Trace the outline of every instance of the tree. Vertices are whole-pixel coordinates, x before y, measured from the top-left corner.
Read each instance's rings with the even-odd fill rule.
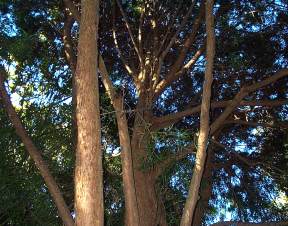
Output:
[[[101,83],[100,88],[102,107],[103,142],[109,149],[118,147],[118,138],[121,148],[121,158],[124,200],[121,191],[119,175],[119,159],[106,152],[104,160],[106,215],[107,222],[124,223],[114,220],[122,214],[125,202],[125,221],[127,225],[178,225],[186,198],[194,164],[199,128],[200,103],[203,97],[202,90],[204,79],[204,57],[206,52],[205,17],[205,1],[182,2],[168,1],[107,1],[101,3],[101,12],[99,40],[99,66],[102,82],[112,103],[109,105]],[[197,203],[192,225],[210,224],[218,219],[222,220],[221,210],[228,208],[236,222],[285,221],[285,211],[273,204],[273,197],[268,197],[268,193],[279,194],[285,186],[271,177],[279,171],[268,164],[262,144],[277,130],[285,129],[285,116],[287,100],[287,43],[283,38],[287,29],[287,16],[284,9],[285,3],[242,1],[216,1],[214,6],[216,45],[210,112],[210,131],[208,151],[200,191],[200,198]],[[62,76],[64,85],[59,96],[71,95],[71,74],[75,71],[77,55],[75,50],[78,40],[78,24],[73,21],[79,21],[83,13],[79,1],[65,1],[66,7],[54,1],[33,6],[27,3],[27,16],[23,16],[23,7],[20,2],[8,2],[8,11],[15,15],[17,26],[29,34],[40,33],[49,39],[41,45],[51,48],[44,48],[38,43],[42,50],[31,54],[31,58],[40,60],[27,62],[9,44],[13,37],[4,36],[3,40],[8,43],[1,56],[9,62],[9,57],[4,57],[6,52],[25,64],[17,67],[17,76],[14,81],[20,80],[25,71],[24,66],[32,65],[44,72],[49,71],[52,65],[65,65],[65,59],[70,67],[65,69]],[[41,76],[41,80],[53,85],[53,94],[59,90],[56,70],[47,78]],[[41,53],[45,53],[53,59],[60,59],[60,62],[51,61],[44,66],[46,56]],[[18,42],[24,44],[25,34],[14,37]],[[273,157],[279,166],[283,168],[283,162]],[[111,118],[115,112],[117,123]],[[33,9],[41,14],[33,14]],[[63,44],[57,46],[54,41]],[[108,194],[114,194],[111,200]],[[38,15],[38,20],[31,20]],[[25,82],[29,84],[29,78]],[[56,101],[57,97],[50,102]]]

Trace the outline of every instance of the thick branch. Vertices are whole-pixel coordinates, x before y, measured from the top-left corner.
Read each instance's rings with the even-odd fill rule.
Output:
[[[125,111],[124,110],[124,100],[122,96],[117,94],[113,85],[112,81],[110,80],[108,72],[103,59],[101,55],[99,57],[99,69],[102,76],[102,80],[105,87],[107,93],[111,101],[116,112],[117,123],[120,143],[121,149],[121,155],[123,178],[123,182],[125,201],[125,205],[127,213],[127,225],[135,225],[135,226],[139,225],[139,216],[136,195],[134,177],[133,170],[133,166],[131,152],[131,144],[130,137],[128,129],[128,125]]]
[[[20,138],[24,145],[27,151],[33,160],[45,182],[59,212],[59,214],[63,221],[66,226],[73,226],[74,222],[70,214],[70,212],[66,204],[59,188],[56,182],[50,172],[48,167],[46,163],[41,155],[41,152],[32,141],[13,107],[9,96],[5,88],[4,83],[4,78],[6,77],[3,69],[0,73],[0,93],[3,102],[5,106],[5,109],[15,129],[16,133]]]
[[[286,226],[288,225],[288,221],[274,222],[268,222],[264,223],[264,222],[259,223],[245,222],[230,221],[226,221],[224,222],[220,222],[212,224],[211,226]]]

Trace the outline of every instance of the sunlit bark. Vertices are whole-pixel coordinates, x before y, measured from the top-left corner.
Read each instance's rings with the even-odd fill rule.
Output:
[[[102,164],[100,115],[99,102],[98,75],[97,61],[98,55],[97,41],[98,37],[99,5],[99,0],[86,0],[81,2],[82,12],[80,26],[80,31],[78,47],[78,55],[75,82],[76,107],[77,135],[76,165],[75,174],[75,196],[76,226],[104,226],[103,189],[103,173]]]
[[[200,119],[200,130],[198,139],[197,148],[196,158],[193,171],[193,175],[191,180],[189,189],[188,194],[182,216],[180,226],[190,226],[193,220],[193,216],[196,204],[199,198],[199,191],[202,175],[204,170],[206,157],[207,153],[209,130],[209,122],[211,90],[212,83],[213,79],[213,67],[215,51],[214,19],[213,18],[213,9],[214,1],[210,0],[207,0],[205,10],[206,8],[206,22],[207,44],[207,54],[206,58],[207,60],[205,72],[205,78],[203,86],[203,91],[201,108]]]

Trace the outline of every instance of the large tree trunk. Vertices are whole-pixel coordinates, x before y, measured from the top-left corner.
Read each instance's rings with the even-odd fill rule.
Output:
[[[76,92],[76,118],[78,130],[77,135],[76,165],[75,174],[75,196],[76,226],[104,226],[103,189],[103,176],[102,161],[100,127],[99,92],[98,86],[97,65],[98,50],[97,45],[98,34],[99,0],[84,0],[81,2],[82,14],[80,28],[80,32],[78,48],[78,56],[75,82]]]
[[[132,150],[132,155],[134,167],[135,185],[138,207],[140,222],[140,226],[167,226],[166,219],[165,208],[162,202],[161,197],[157,192],[157,188],[155,176],[150,169],[143,169],[143,163],[146,159],[147,155],[147,144],[149,141],[149,131],[147,131],[147,127],[149,120],[149,112],[147,111],[142,113],[137,111],[137,115],[136,115],[133,129],[133,133],[131,142]],[[138,104],[138,109],[147,109],[141,105],[141,100],[139,106]]]

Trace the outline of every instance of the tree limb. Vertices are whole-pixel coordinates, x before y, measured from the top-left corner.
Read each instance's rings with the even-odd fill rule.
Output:
[[[206,45],[207,51],[206,57],[205,76],[204,80],[203,87],[200,118],[200,127],[197,145],[197,150],[196,154],[195,163],[193,169],[192,180],[191,178],[188,194],[183,211],[181,219],[180,226],[191,226],[194,218],[194,213],[199,197],[200,186],[205,166],[207,153],[209,135],[210,133],[210,128],[209,124],[210,120],[210,111],[211,91],[213,79],[213,70],[215,51],[215,36],[214,19],[213,10],[214,4],[214,0],[207,0],[205,6],[205,12],[207,41]]]
[[[68,206],[67,206],[59,188],[56,182],[51,174],[49,169],[41,154],[41,152],[36,146],[32,140],[29,136],[14,108],[5,87],[4,82],[6,77],[6,73],[4,69],[0,68],[0,93],[3,102],[5,106],[5,109],[15,129],[16,133],[19,137],[23,143],[27,151],[33,160],[40,173],[43,178],[59,212],[59,214],[63,221],[66,226],[73,226],[74,222],[70,213]]]
[[[102,76],[102,80],[108,95],[116,112],[116,116],[121,150],[121,158],[123,182],[125,202],[125,206],[127,213],[127,219],[128,225],[139,225],[139,219],[138,206],[136,196],[133,168],[131,148],[131,142],[129,133],[128,129],[128,125],[125,111],[124,110],[124,99],[121,95],[117,95],[115,89],[111,80],[110,80],[108,72],[103,59],[101,55],[99,57],[99,69]]]
[[[288,124],[284,122],[283,123],[279,122],[281,123],[276,122],[278,123],[268,123],[254,122],[242,120],[226,120],[225,119],[224,124],[238,124],[242,125],[253,126],[258,127],[258,126],[262,127],[275,128],[288,128]]]
[[[154,97],[155,100],[173,80],[174,81],[176,80],[175,75],[179,70],[181,68],[184,61],[186,57],[186,55],[190,47],[195,40],[197,34],[201,24],[202,19],[205,13],[204,1],[202,1],[199,14],[197,18],[195,20],[192,27],[192,30],[191,34],[187,37],[182,48],[181,49],[175,62],[171,67],[168,73],[164,79],[160,81],[156,87]],[[159,62],[160,69],[162,65],[161,58]]]
[[[139,60],[141,64],[142,66],[143,64],[143,56],[141,56],[138,46],[135,40],[129,23],[126,15],[119,0],[116,0],[118,6],[122,15],[127,29],[132,42],[135,50],[139,58]]]
[[[200,105],[196,106],[180,112],[173,113],[160,117],[154,117],[152,121],[152,129],[154,130],[164,128],[178,122],[180,120],[184,117],[190,116],[196,114],[200,112]],[[238,105],[238,107],[243,106],[268,106],[272,107],[277,106],[288,104],[288,99],[280,100],[266,100],[246,101],[241,101]],[[213,109],[218,108],[224,108],[230,105],[230,103],[234,100],[232,99],[233,100],[212,102],[211,104],[211,108]]]
[[[246,87],[241,88],[239,92],[225,109],[221,115],[212,123],[211,128],[211,133],[213,134],[224,122],[227,118],[241,102],[243,98],[247,96],[250,93],[270,84],[288,75],[288,69],[282,69],[275,73],[274,75],[267,78],[262,81]]]

